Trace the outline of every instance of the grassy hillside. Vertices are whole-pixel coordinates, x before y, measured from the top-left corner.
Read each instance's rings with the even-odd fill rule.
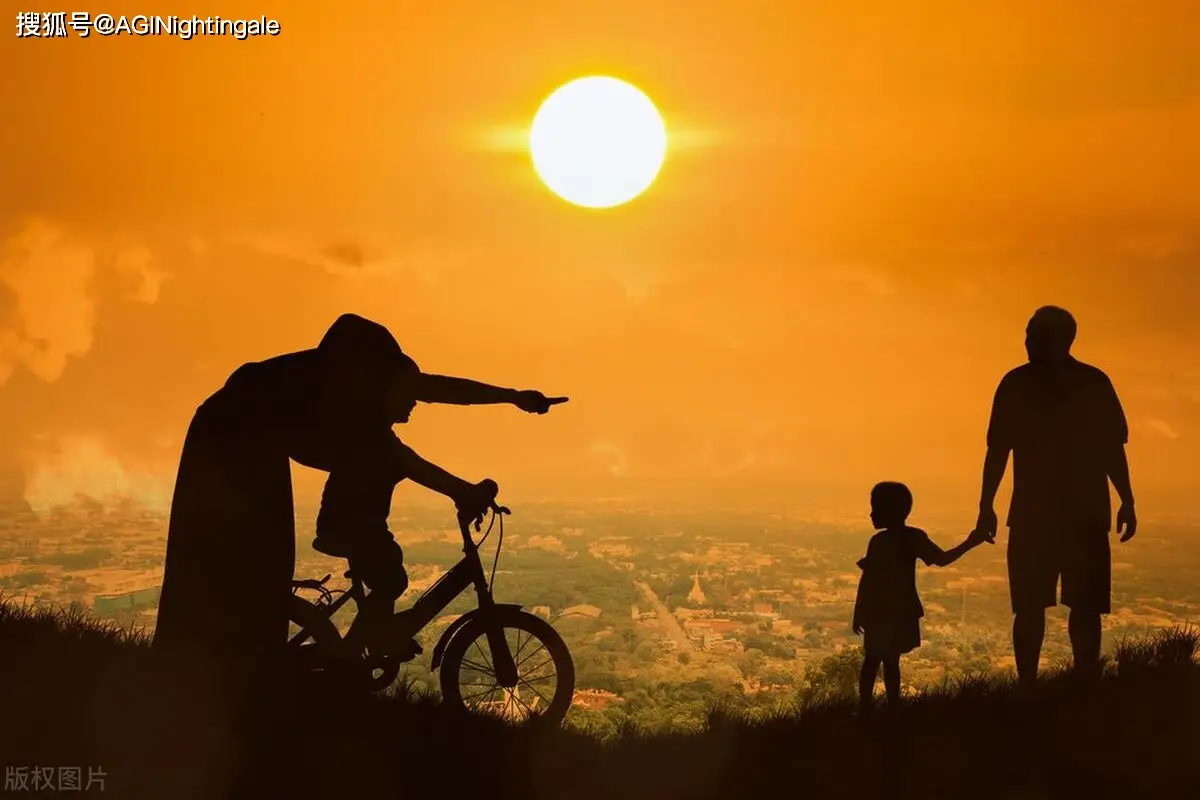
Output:
[[[818,699],[770,720],[740,720],[714,710],[707,730],[701,734],[647,735],[631,730],[603,743],[579,731],[514,729],[499,722],[446,718],[433,698],[408,696],[356,702],[309,686],[272,731],[270,755],[256,772],[274,795],[400,797],[416,793],[463,797],[477,793],[548,800],[798,797],[1032,798],[1037,797],[1200,798],[1200,675],[1196,630],[1176,630],[1119,647],[1100,681],[1081,683],[1062,673],[1047,676],[1035,691],[1023,695],[1003,680],[981,677],[927,692],[909,702],[903,714],[858,718],[845,698]],[[13,768],[79,766],[86,785],[89,767],[103,768],[105,797],[185,798],[232,796],[219,774],[206,766],[228,740],[202,723],[211,706],[199,681],[167,678],[144,639],[72,612],[34,609],[0,601],[0,700],[6,713],[0,739],[8,792],[16,795]]]

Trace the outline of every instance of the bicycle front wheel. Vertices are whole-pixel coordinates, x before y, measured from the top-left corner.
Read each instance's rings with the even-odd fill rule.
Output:
[[[514,688],[501,687],[496,676],[484,620],[477,617],[466,624],[447,645],[439,675],[443,701],[452,708],[477,711],[522,721],[532,718],[555,725],[562,722],[572,702],[575,682],[574,665],[567,646],[555,629],[545,620],[528,612],[513,608],[498,608],[496,614],[517,668],[518,680]]]

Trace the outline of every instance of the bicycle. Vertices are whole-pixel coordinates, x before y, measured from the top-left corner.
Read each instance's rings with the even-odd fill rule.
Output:
[[[289,617],[295,631],[287,642],[304,671],[332,674],[370,693],[386,689],[395,681],[401,666],[423,652],[415,637],[464,591],[474,586],[478,606],[452,622],[440,637],[432,653],[431,669],[438,671],[443,703],[456,711],[472,710],[495,711],[508,718],[521,717],[520,711],[555,726],[564,719],[573,699],[575,679],[574,666],[568,647],[549,622],[515,604],[494,602],[494,579],[503,539],[503,518],[510,510],[493,502],[488,529],[477,543],[470,532],[471,518],[458,514],[464,557],[427,589],[410,608],[398,613],[390,635],[402,638],[405,646],[392,655],[380,655],[355,635],[354,625],[343,638],[331,618],[351,599],[360,610],[367,590],[349,569],[343,576],[351,581],[350,589],[328,589],[325,584],[331,579],[293,581]],[[490,578],[486,576],[478,551],[499,519],[499,536]],[[473,683],[468,693],[462,683],[464,668],[494,681],[482,689]],[[535,664],[524,675],[532,674],[543,667],[553,666],[552,678],[525,678],[522,672],[527,663]],[[549,698],[533,683],[553,679],[553,692]],[[318,590],[317,602],[310,602],[297,593],[301,590]],[[517,633],[515,649],[509,642],[508,633]],[[467,657],[477,650],[482,662]],[[533,643],[540,646],[526,652]],[[477,532],[482,523],[475,519]],[[482,639],[488,651],[479,646]]]

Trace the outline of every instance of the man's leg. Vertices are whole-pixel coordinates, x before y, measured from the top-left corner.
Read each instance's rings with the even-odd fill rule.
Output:
[[[1045,609],[1056,605],[1055,593],[1059,571],[1053,549],[1046,540],[1044,531],[1014,528],[1010,531],[1007,555],[1011,605],[1014,614],[1012,637],[1018,679],[1021,684],[1028,685],[1036,682],[1045,630]]]
[[[1071,609],[1068,621],[1069,635],[1072,647],[1075,672],[1081,675],[1090,676],[1098,673],[1100,665],[1102,631],[1101,614],[1097,612]]]
[[[1084,532],[1073,539],[1073,546],[1064,560],[1063,579],[1063,604],[1070,608],[1068,628],[1073,654],[1074,667],[1077,674],[1090,677],[1099,674],[1102,636],[1102,615],[1110,612],[1111,578],[1111,558],[1107,531],[1103,532]]]
[[[1045,628],[1045,609],[1027,610],[1015,612],[1012,633],[1012,639],[1018,679],[1021,684],[1028,685],[1036,682]]]

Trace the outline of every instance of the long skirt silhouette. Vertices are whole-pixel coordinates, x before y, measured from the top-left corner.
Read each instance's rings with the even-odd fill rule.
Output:
[[[164,576],[153,648],[163,655],[179,692],[169,699],[183,723],[169,734],[181,737],[180,747],[206,763],[199,766],[214,784],[206,790],[224,793],[230,782],[244,783],[247,771],[262,771],[262,745],[288,677],[285,656],[288,627],[288,599],[295,557],[295,528],[289,457],[264,427],[255,424],[254,415],[234,408],[218,392],[197,410],[184,442],[171,508]]]

